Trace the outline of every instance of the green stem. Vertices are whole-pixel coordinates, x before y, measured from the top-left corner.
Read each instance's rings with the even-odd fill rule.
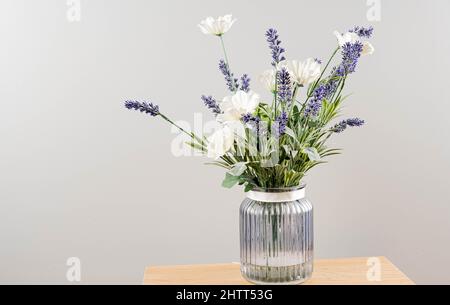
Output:
[[[184,129],[175,123],[170,119],[166,116],[164,114],[160,113],[159,116],[160,116],[169,123],[176,127],[177,128],[182,132],[184,133],[193,139],[197,141],[203,146],[204,146],[204,143],[202,139],[201,139],[196,135],[192,132],[189,132]]]
[[[225,62],[227,66],[228,70],[230,73],[231,75],[231,70],[228,57],[227,54],[224,42],[223,35],[219,35],[220,40],[225,59]],[[233,91],[234,93],[237,89],[237,85],[234,80],[234,78],[233,77],[232,81],[234,85],[235,90]]]
[[[301,87],[296,83],[295,83],[293,92],[292,97],[291,104],[289,112],[289,116],[290,118],[293,110],[294,103],[295,104],[297,92],[298,92],[298,88]]]
[[[225,45],[224,42],[223,37],[222,35],[218,36],[220,37],[221,44],[225,59],[225,61],[227,65],[228,68],[230,69],[228,58],[226,51]]]
[[[324,74],[337,52],[340,48],[341,47],[337,47],[334,51],[329,59],[326,64],[319,77],[314,83],[312,88],[308,94],[307,93],[307,97],[301,108],[300,113],[302,113],[308,101],[314,92],[314,91],[321,80]]]
[[[345,85],[345,80],[346,82],[347,75],[345,75],[341,81],[341,85],[338,93],[336,96],[336,100],[339,97]],[[334,98],[335,96],[334,94],[331,101],[334,102]]]
[[[323,76],[329,65],[339,49],[341,48],[339,47],[337,47],[332,54],[323,70],[322,71],[318,79],[315,81],[313,86],[311,90],[308,95],[306,100],[305,103],[306,105],[306,103],[312,95],[318,84],[321,80]]]
[[[277,116],[277,105],[278,87],[278,70],[276,70],[275,75],[275,82],[274,99],[274,120],[276,120]]]

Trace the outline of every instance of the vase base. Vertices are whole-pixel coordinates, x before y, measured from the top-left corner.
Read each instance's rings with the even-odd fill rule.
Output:
[[[288,266],[272,267],[247,264],[241,264],[241,274],[249,282],[260,285],[295,285],[303,283],[311,277],[313,269],[313,265],[311,261],[306,263]]]

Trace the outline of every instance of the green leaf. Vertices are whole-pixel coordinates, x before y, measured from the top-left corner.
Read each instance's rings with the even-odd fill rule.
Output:
[[[297,150],[293,150],[289,153],[291,153],[292,160],[293,159],[297,156],[298,152]]]
[[[297,141],[298,141],[296,135],[294,131],[288,127],[286,127],[285,132],[287,134],[291,137]]]
[[[321,159],[319,153],[318,153],[316,148],[312,147],[308,147],[304,149],[304,151],[308,156],[308,158],[312,161],[319,161]]]
[[[236,163],[233,167],[228,173],[231,175],[235,176],[239,176],[243,174],[247,168],[246,163],[247,162],[238,162],[240,163]]]
[[[231,188],[237,184],[239,182],[240,178],[241,177],[230,175],[232,174],[226,173],[225,179],[223,180],[222,185],[223,187],[227,188]]]
[[[249,183],[247,183],[245,187],[244,192],[248,192],[252,190],[254,187],[254,185]]]
[[[289,155],[291,151],[291,147],[288,145],[284,145],[282,146],[286,153],[287,154]]]

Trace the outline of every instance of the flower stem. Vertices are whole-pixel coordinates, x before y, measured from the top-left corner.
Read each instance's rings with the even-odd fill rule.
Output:
[[[336,92],[334,93],[332,97],[331,102],[334,102],[335,100],[335,95],[337,100],[338,96],[339,97],[345,85],[346,77],[347,79],[347,73],[340,81],[339,86],[338,84],[339,91],[336,96]]]
[[[160,116],[169,123],[177,128],[182,132],[189,136],[190,138],[194,139],[199,142],[199,143],[203,145],[203,140],[202,140],[192,132],[189,132],[184,129],[175,123],[170,119],[168,117],[161,113],[159,113],[159,117]]]
[[[327,62],[327,63],[321,73],[318,79],[314,83],[312,88],[308,95],[306,100],[305,103],[306,105],[306,103],[312,95],[318,84],[321,80],[323,76],[329,65],[339,49],[341,48],[339,47],[337,47],[334,51],[331,56]]]
[[[277,105],[278,87],[278,69],[277,71],[276,69],[275,76],[275,82],[274,99],[274,120],[276,120],[277,116]],[[277,69],[277,67],[275,68]]]
[[[294,85],[294,88],[292,96],[291,104],[289,112],[289,117],[291,116],[293,109],[296,99],[296,94],[297,96],[298,88],[300,87],[296,82]]]
[[[230,69],[228,57],[226,52],[225,43],[224,45],[223,35],[221,35],[219,36],[221,43],[222,49],[224,54],[225,60],[228,67]]]
[[[314,91],[321,80],[323,76],[329,65],[339,49],[340,49],[339,45],[334,51],[328,61],[321,73],[318,79],[314,83],[312,88],[308,94],[307,93],[307,97],[301,108],[300,112],[302,113],[307,104],[308,101],[314,92]]]
[[[221,43],[221,44],[225,59],[225,62],[230,73],[231,75],[231,70],[227,54],[223,38],[223,35],[221,35],[219,36]],[[237,91],[237,85],[234,80],[234,76],[232,79],[232,81],[234,85],[235,90],[233,92]]]

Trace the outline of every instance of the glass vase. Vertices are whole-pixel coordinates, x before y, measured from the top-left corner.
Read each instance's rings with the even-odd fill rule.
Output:
[[[240,249],[241,273],[246,280],[256,284],[299,284],[310,278],[313,270],[313,208],[309,200],[305,198],[305,186],[294,188],[268,189],[255,189],[246,193],[247,197],[240,206]]]

